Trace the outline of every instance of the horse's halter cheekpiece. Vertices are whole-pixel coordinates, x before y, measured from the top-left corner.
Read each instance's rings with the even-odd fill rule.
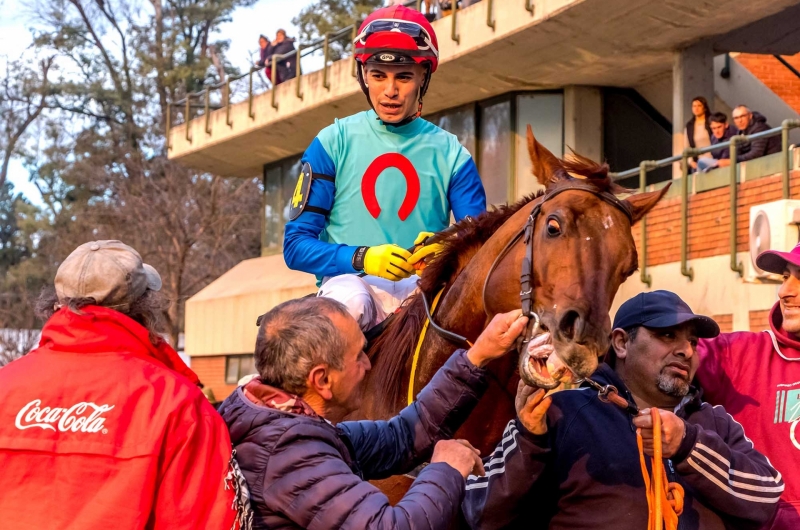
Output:
[[[633,214],[630,204],[608,191],[600,191],[593,185],[583,180],[570,178],[565,185],[561,185],[545,192],[541,200],[534,205],[524,227],[508,242],[492,264],[485,278],[482,293],[482,299],[485,311],[488,313],[486,302],[486,290],[494,270],[517,242],[522,238],[525,245],[525,252],[522,262],[520,281],[520,294],[522,310],[522,314],[530,318],[523,334],[518,338],[516,348],[519,354],[519,370],[526,380],[533,380],[529,371],[529,356],[526,345],[541,331],[541,318],[533,309],[533,273],[534,253],[533,236],[536,220],[539,215],[544,204],[558,195],[567,191],[583,191],[591,194],[599,198],[623,212],[632,224]]]

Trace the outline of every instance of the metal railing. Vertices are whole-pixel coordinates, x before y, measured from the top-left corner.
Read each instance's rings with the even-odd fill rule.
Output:
[[[188,143],[192,143],[191,128],[189,124],[192,120],[192,109],[202,109],[205,120],[204,132],[208,135],[212,134],[210,115],[212,110],[225,109],[225,122],[228,127],[232,127],[231,106],[232,83],[248,78],[247,100],[248,104],[248,116],[251,120],[255,119],[253,104],[254,96],[253,77],[262,67],[252,66],[247,72],[231,77],[220,83],[209,85],[199,91],[190,93],[178,101],[167,105],[166,123],[167,149],[172,150],[170,132],[174,125],[180,124],[172,120],[173,109],[183,109],[182,123],[185,124],[185,138]],[[301,59],[318,51],[323,50],[323,86],[329,91],[331,86],[328,76],[331,44],[346,39],[351,43],[356,39],[358,23],[327,34],[313,42],[305,45],[297,45],[296,50],[285,54],[271,57],[271,107],[278,110],[278,102],[276,98],[277,75],[276,66],[279,61],[295,56],[297,73],[294,79],[296,84],[295,95],[298,99],[303,100]],[[452,10],[451,39],[460,45],[460,36],[458,30],[458,14],[460,10],[457,0],[451,0]],[[494,0],[483,0],[487,5],[487,14],[486,23],[494,32],[496,28]],[[421,10],[423,0],[406,0],[403,5]],[[535,0],[524,0],[526,10],[534,17]],[[211,103],[211,94],[217,91],[221,91],[218,105]],[[354,58],[351,53],[352,75],[356,77],[356,66]],[[203,97],[203,104],[195,103]]]
[[[781,162],[782,186],[782,197],[787,200],[790,195],[790,166],[789,131],[800,127],[800,120],[783,120],[782,126],[748,136],[738,135],[725,142],[698,149],[694,148],[686,148],[681,154],[655,161],[649,160],[642,161],[638,168],[610,174],[614,180],[618,181],[639,175],[639,188],[641,192],[646,191],[646,178],[649,171],[670,166],[676,162],[680,162],[682,171],[681,182],[681,274],[693,281],[695,272],[688,264],[688,207],[689,185],[689,159],[719,149],[730,147],[729,185],[731,189],[730,202],[731,217],[730,238],[730,268],[742,277],[744,273],[744,265],[736,259],[737,249],[736,233],[737,229],[738,177],[737,146],[749,141],[780,135],[782,139],[782,158]],[[649,288],[652,284],[652,278],[647,272],[647,228],[645,215],[641,222],[640,247],[640,278]]]
[[[192,121],[191,110],[202,108],[205,119],[205,134],[211,134],[210,111],[224,108],[226,112],[226,125],[232,127],[230,112],[232,91],[231,84],[248,77],[247,99],[248,103],[248,115],[249,119],[255,119],[253,101],[255,94],[253,88],[253,80],[254,74],[261,70],[262,66],[252,66],[247,72],[231,77],[224,81],[216,84],[210,85],[199,91],[190,93],[175,103],[168,104],[166,122],[168,149],[172,148],[169,133],[173,126],[172,115],[173,109],[184,109],[185,138],[187,142],[192,143],[191,128],[188,124]],[[299,99],[303,99],[301,84],[302,73],[301,59],[323,49],[323,63],[324,79],[323,84],[326,89],[330,88],[328,77],[331,43],[343,40],[350,42],[355,39],[356,25],[351,25],[340,30],[330,33],[306,45],[297,45],[296,50],[280,55],[272,55],[271,60],[271,78],[272,104],[273,108],[278,108],[275,98],[275,89],[277,85],[277,63],[283,60],[294,57],[296,61],[297,74],[293,80],[297,83],[296,95]],[[221,99],[223,104],[217,105],[211,105],[210,100],[211,92],[222,90]],[[201,98],[205,99],[203,105],[192,103]],[[352,73],[355,77],[355,63]]]
[[[772,56],[775,58],[785,67],[792,73],[799,78],[800,78],[800,71],[799,71],[791,64],[782,57],[782,56],[776,54]]]
[[[251,120],[255,118],[253,107],[254,92],[253,87],[253,75],[264,67],[252,66],[249,71],[216,84],[210,85],[199,91],[190,93],[178,101],[168,105],[166,118],[167,150],[171,149],[170,132],[173,126],[172,110],[184,107],[185,138],[190,144],[192,140],[189,124],[192,120],[191,109],[200,107],[204,110],[206,134],[211,134],[210,121],[210,110],[226,109],[226,126],[233,127],[230,116],[231,96],[231,84],[248,76],[248,116]],[[329,91],[330,85],[328,77],[331,44],[347,37],[350,43],[355,40],[358,24],[353,24],[334,32],[328,33],[322,37],[306,45],[298,44],[296,50],[280,55],[272,55],[271,60],[270,80],[272,96],[271,105],[274,109],[278,108],[276,97],[277,76],[276,65],[282,60],[295,56],[297,72],[295,77],[296,89],[295,94],[298,99],[303,100],[301,59],[323,49],[323,86]],[[210,92],[223,89],[222,98],[224,105],[210,105]],[[408,0],[403,5],[414,6],[419,10],[422,0]],[[192,100],[204,98],[204,105],[193,104]],[[352,76],[356,76],[355,61],[353,61]]]

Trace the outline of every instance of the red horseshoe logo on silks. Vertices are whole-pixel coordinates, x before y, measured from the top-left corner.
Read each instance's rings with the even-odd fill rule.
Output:
[[[386,153],[376,158],[369,166],[363,175],[361,185],[362,197],[367,210],[376,220],[380,214],[381,208],[376,197],[376,183],[381,173],[386,169],[393,167],[399,170],[405,178],[407,187],[404,199],[398,211],[398,216],[401,221],[405,221],[414,209],[418,201],[420,193],[420,179],[412,163],[405,157],[398,153]]]

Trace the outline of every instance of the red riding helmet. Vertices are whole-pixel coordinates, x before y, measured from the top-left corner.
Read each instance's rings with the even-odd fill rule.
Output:
[[[388,64],[404,64],[415,62],[428,68],[420,92],[420,112],[422,98],[427,90],[431,76],[438,66],[438,43],[434,30],[423,14],[418,11],[399,5],[379,9],[369,15],[361,25],[354,43],[356,60],[358,64],[357,76],[363,91],[369,100],[368,90],[364,81],[363,66],[369,62]]]

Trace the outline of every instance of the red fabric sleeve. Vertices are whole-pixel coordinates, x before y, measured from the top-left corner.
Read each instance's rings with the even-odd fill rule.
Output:
[[[154,510],[150,518],[153,530],[195,529],[199,528],[228,530],[236,528],[235,492],[229,476],[232,452],[228,431],[223,421],[208,403],[194,403],[192,412],[185,415],[194,421],[190,423],[183,422],[177,427],[175,435],[170,436],[174,442],[167,446],[161,470],[162,476],[155,493]]]

